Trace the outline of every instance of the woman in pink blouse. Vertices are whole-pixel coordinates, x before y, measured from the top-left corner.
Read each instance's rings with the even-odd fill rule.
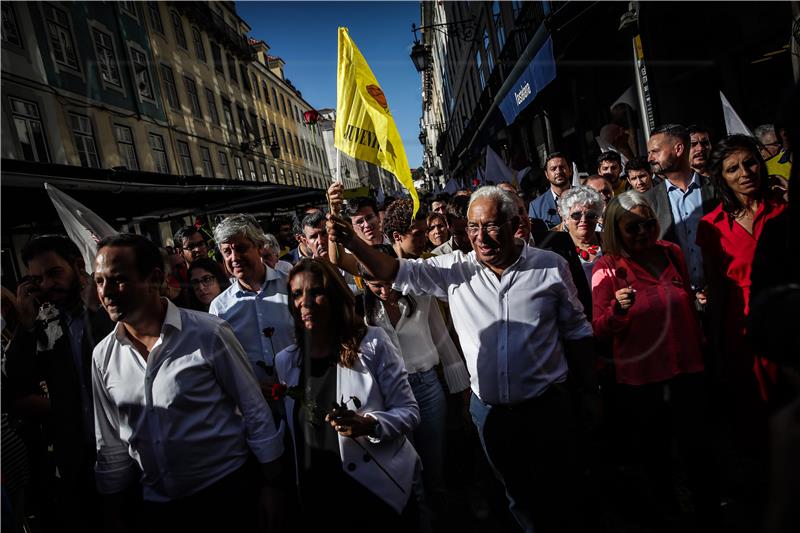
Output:
[[[610,418],[631,434],[621,436],[619,443],[627,453],[638,457],[648,474],[654,502],[668,506],[659,510],[668,515],[678,509],[671,474],[671,443],[674,436],[685,459],[697,517],[701,524],[710,527],[716,519],[719,505],[715,489],[709,440],[706,436],[703,348],[703,338],[694,307],[694,297],[683,256],[678,245],[656,239],[659,233],[658,221],[643,195],[635,191],[628,191],[610,201],[604,216],[604,255],[597,260],[592,275],[593,327],[596,338],[611,342],[616,385],[611,395]],[[657,521],[665,519],[664,515],[655,510],[650,515]]]

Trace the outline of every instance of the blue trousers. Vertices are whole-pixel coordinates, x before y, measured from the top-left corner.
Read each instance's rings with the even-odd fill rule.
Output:
[[[427,371],[412,373],[407,376],[420,411],[420,424],[414,432],[412,442],[421,459],[423,467],[423,476],[426,498],[435,513],[439,509],[445,500],[446,492],[443,473],[446,423],[446,401],[444,393],[434,368]]]
[[[541,395],[513,406],[485,404],[474,393],[471,398],[470,411],[486,456],[496,476],[504,485],[511,513],[524,531],[538,533],[579,531],[581,518],[578,513],[576,491],[578,481],[576,473],[574,410],[565,384],[553,384]]]

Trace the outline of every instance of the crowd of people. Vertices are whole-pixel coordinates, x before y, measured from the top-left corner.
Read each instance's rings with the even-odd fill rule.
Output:
[[[795,213],[789,201],[798,177],[770,173],[764,156],[790,161],[792,130],[757,129],[758,139],[736,134],[713,141],[708,129],[670,124],[653,130],[643,157],[626,157],[612,150],[597,157],[597,173],[575,181],[569,154],[551,153],[542,165],[548,188],[532,199],[509,182],[429,197],[416,214],[410,199],[347,199],[339,182],[328,188],[327,204],[261,224],[249,214],[231,214],[209,231],[199,225],[182,227],[166,249],[137,234],[119,234],[99,241],[93,265],[86,265],[76,244],[60,234],[32,238],[20,253],[28,273],[13,292],[3,289],[3,521],[8,530],[45,531],[299,531],[334,530],[447,531],[479,523],[478,530],[571,531],[790,531],[800,523],[790,497],[798,476],[769,461],[769,419],[783,415],[773,434],[797,433],[798,362],[780,347],[798,346],[794,330],[772,330],[768,323],[794,314],[798,279]],[[772,456],[793,465],[792,449],[779,437],[782,452]]]

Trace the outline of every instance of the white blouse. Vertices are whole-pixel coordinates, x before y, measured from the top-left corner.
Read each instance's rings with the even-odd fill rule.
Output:
[[[375,314],[376,325],[383,329],[401,354],[409,374],[430,370],[441,361],[446,383],[450,393],[460,392],[467,389],[470,384],[469,373],[448,332],[437,302],[430,296],[413,296],[416,302],[416,309],[412,316],[407,316],[409,307],[406,301],[402,298],[398,301],[401,317],[394,327],[386,312],[382,301],[378,300],[378,307]]]

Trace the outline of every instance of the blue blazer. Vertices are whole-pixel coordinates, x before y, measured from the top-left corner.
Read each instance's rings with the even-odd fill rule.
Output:
[[[380,327],[368,327],[359,349],[359,356],[353,368],[347,368],[337,365],[337,397],[348,398],[355,395],[363,403],[356,412],[363,415],[368,414],[378,420],[381,427],[381,440],[358,437],[359,441],[392,476],[401,485],[402,491],[364,453],[351,438],[339,436],[340,455],[344,471],[389,505],[399,514],[405,507],[412,492],[411,487],[420,462],[416,451],[406,437],[412,433],[420,421],[419,409],[407,379],[407,374],[401,357],[385,332]],[[299,384],[301,356],[295,344],[277,354],[275,366],[279,381],[290,387]],[[292,435],[292,442],[296,444],[294,417],[287,415],[287,426]],[[294,412],[294,400],[286,394],[284,401],[287,414]],[[295,473],[299,481],[299,473],[295,464]]]
[[[551,189],[548,188],[545,192],[530,202],[528,214],[529,218],[543,220],[549,230],[561,223],[561,218],[558,211]]]

